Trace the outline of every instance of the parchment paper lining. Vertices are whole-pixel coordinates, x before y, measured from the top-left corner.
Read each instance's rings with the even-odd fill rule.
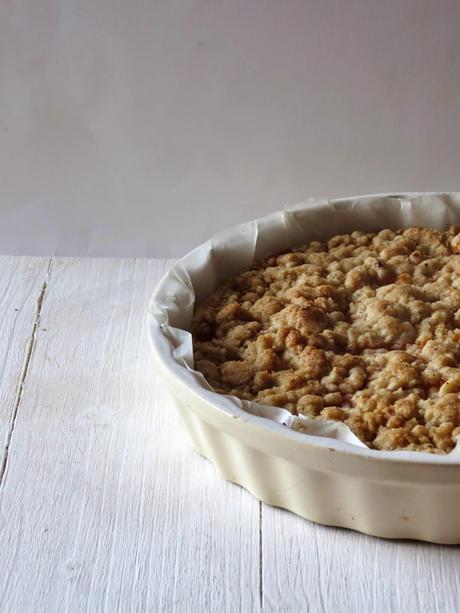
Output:
[[[370,232],[389,227],[395,229],[413,226],[426,226],[444,230],[454,223],[460,223],[460,194],[406,194],[402,195],[367,196],[331,201],[315,199],[277,212],[218,234],[180,260],[162,280],[152,300],[150,311],[171,344],[175,361],[184,368],[184,376],[190,385],[213,391],[201,373],[193,370],[193,354],[192,337],[189,331],[195,302],[207,297],[219,285],[229,277],[252,266],[258,260],[287,248],[357,230]],[[286,409],[262,405],[227,395],[224,400],[251,414],[270,419],[291,428],[299,420],[310,435],[333,438],[361,447],[366,447],[343,422],[310,419],[304,416],[294,416]],[[458,443],[449,456],[460,455]]]

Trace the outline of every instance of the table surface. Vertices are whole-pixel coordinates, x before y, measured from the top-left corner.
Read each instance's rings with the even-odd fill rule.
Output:
[[[348,531],[315,525],[284,511],[261,504],[242,488],[222,481],[209,462],[195,454],[172,404],[154,370],[146,330],[145,314],[152,289],[169,264],[168,260],[25,258],[0,257],[0,439],[3,443],[0,464],[0,611],[182,611],[186,612],[263,611],[361,612],[366,611],[457,611],[460,598],[460,548],[417,543],[384,541]]]

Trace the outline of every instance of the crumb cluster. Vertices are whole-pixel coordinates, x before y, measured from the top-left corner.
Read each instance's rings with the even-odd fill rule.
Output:
[[[368,234],[357,231],[275,255],[249,270],[231,278],[196,308],[192,327],[195,365],[217,392],[284,408],[296,415],[343,421],[368,447],[384,450],[404,449],[438,453],[451,451],[460,432],[460,227],[453,225],[447,232],[417,227],[396,231],[388,229]]]

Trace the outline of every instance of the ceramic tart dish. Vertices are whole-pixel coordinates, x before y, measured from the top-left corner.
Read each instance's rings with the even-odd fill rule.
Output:
[[[421,226],[445,230],[452,224],[460,224],[460,194],[406,193],[364,196],[335,200],[313,200],[242,225],[217,235],[178,261],[160,282],[153,296],[149,312],[149,331],[158,370],[174,399],[196,450],[211,461],[224,478],[242,486],[265,503],[287,509],[307,519],[323,524],[348,528],[379,537],[414,539],[447,544],[460,543],[460,444],[447,454],[439,455],[416,451],[384,451],[367,448],[343,423],[304,418],[301,432],[293,428],[297,418],[284,409],[266,406],[214,392],[202,375],[193,369],[193,348],[190,327],[195,301],[201,301],[229,277],[247,269],[264,257],[295,246],[359,230],[365,232]]]

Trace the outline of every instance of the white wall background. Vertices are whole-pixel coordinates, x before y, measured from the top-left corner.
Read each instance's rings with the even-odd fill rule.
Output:
[[[314,195],[339,196],[380,191],[460,190],[460,5],[459,1],[395,0],[378,1],[360,0],[2,0],[0,8],[0,253],[165,256],[182,254],[215,231]]]

